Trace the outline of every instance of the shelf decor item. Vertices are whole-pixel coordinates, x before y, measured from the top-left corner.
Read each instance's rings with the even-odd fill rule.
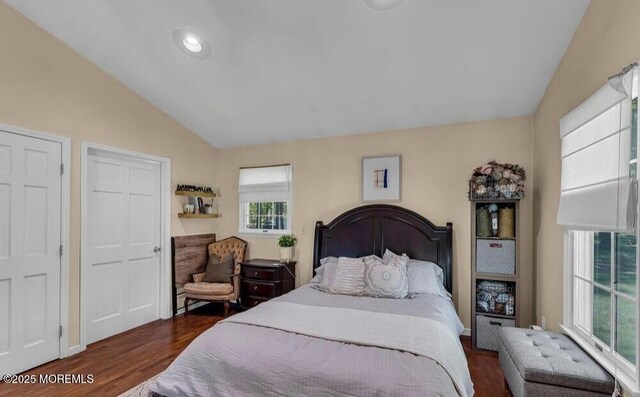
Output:
[[[494,202],[487,207],[490,213],[491,219],[491,229],[493,237],[498,235],[498,212],[499,208],[498,207]]]
[[[477,237],[488,237],[492,236],[491,224],[491,220],[489,210],[483,206],[476,211],[476,219]]]
[[[295,245],[297,239],[292,235],[282,235],[278,240],[278,244],[280,248],[280,259],[282,263],[288,263],[292,260],[293,256],[293,249]]]
[[[499,218],[498,237],[505,238],[515,238],[515,212],[513,208],[501,208],[499,211]]]
[[[469,200],[475,201],[482,200],[518,200],[524,198],[525,193],[524,188],[524,184],[526,177],[525,169],[517,165],[507,163],[503,164],[497,163],[494,159],[486,164],[475,169],[469,181]]]

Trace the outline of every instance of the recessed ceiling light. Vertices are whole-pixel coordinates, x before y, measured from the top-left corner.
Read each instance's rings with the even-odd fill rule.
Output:
[[[202,46],[199,41],[199,40],[192,36],[187,36],[183,41],[183,45],[189,50],[197,53],[202,51]]]
[[[394,8],[400,4],[403,0],[364,0],[365,3],[372,8],[377,9],[375,10],[383,11],[388,10]]]
[[[211,48],[208,42],[199,34],[193,31],[185,29],[179,29],[173,32],[173,39],[175,44],[181,51],[190,56],[202,60],[208,58],[211,54]]]

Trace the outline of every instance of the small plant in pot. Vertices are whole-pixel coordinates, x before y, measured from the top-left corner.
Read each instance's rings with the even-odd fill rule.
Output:
[[[286,263],[290,262],[293,257],[293,248],[295,245],[297,239],[292,235],[282,235],[278,240],[278,244],[280,248],[280,256],[281,262]]]

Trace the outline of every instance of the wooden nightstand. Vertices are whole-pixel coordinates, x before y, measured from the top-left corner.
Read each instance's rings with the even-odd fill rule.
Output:
[[[241,262],[241,305],[245,308],[249,308],[291,291],[295,288],[295,280],[293,276],[295,269],[296,262],[293,261],[285,264],[273,259],[254,259]]]

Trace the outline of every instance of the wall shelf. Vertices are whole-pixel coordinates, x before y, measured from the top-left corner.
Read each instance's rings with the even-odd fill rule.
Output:
[[[181,218],[220,218],[222,214],[192,214],[182,213],[178,213],[178,217]]]
[[[175,195],[178,196],[198,197],[207,198],[215,198],[217,197],[215,193],[211,192],[205,192],[185,191],[175,191]]]

